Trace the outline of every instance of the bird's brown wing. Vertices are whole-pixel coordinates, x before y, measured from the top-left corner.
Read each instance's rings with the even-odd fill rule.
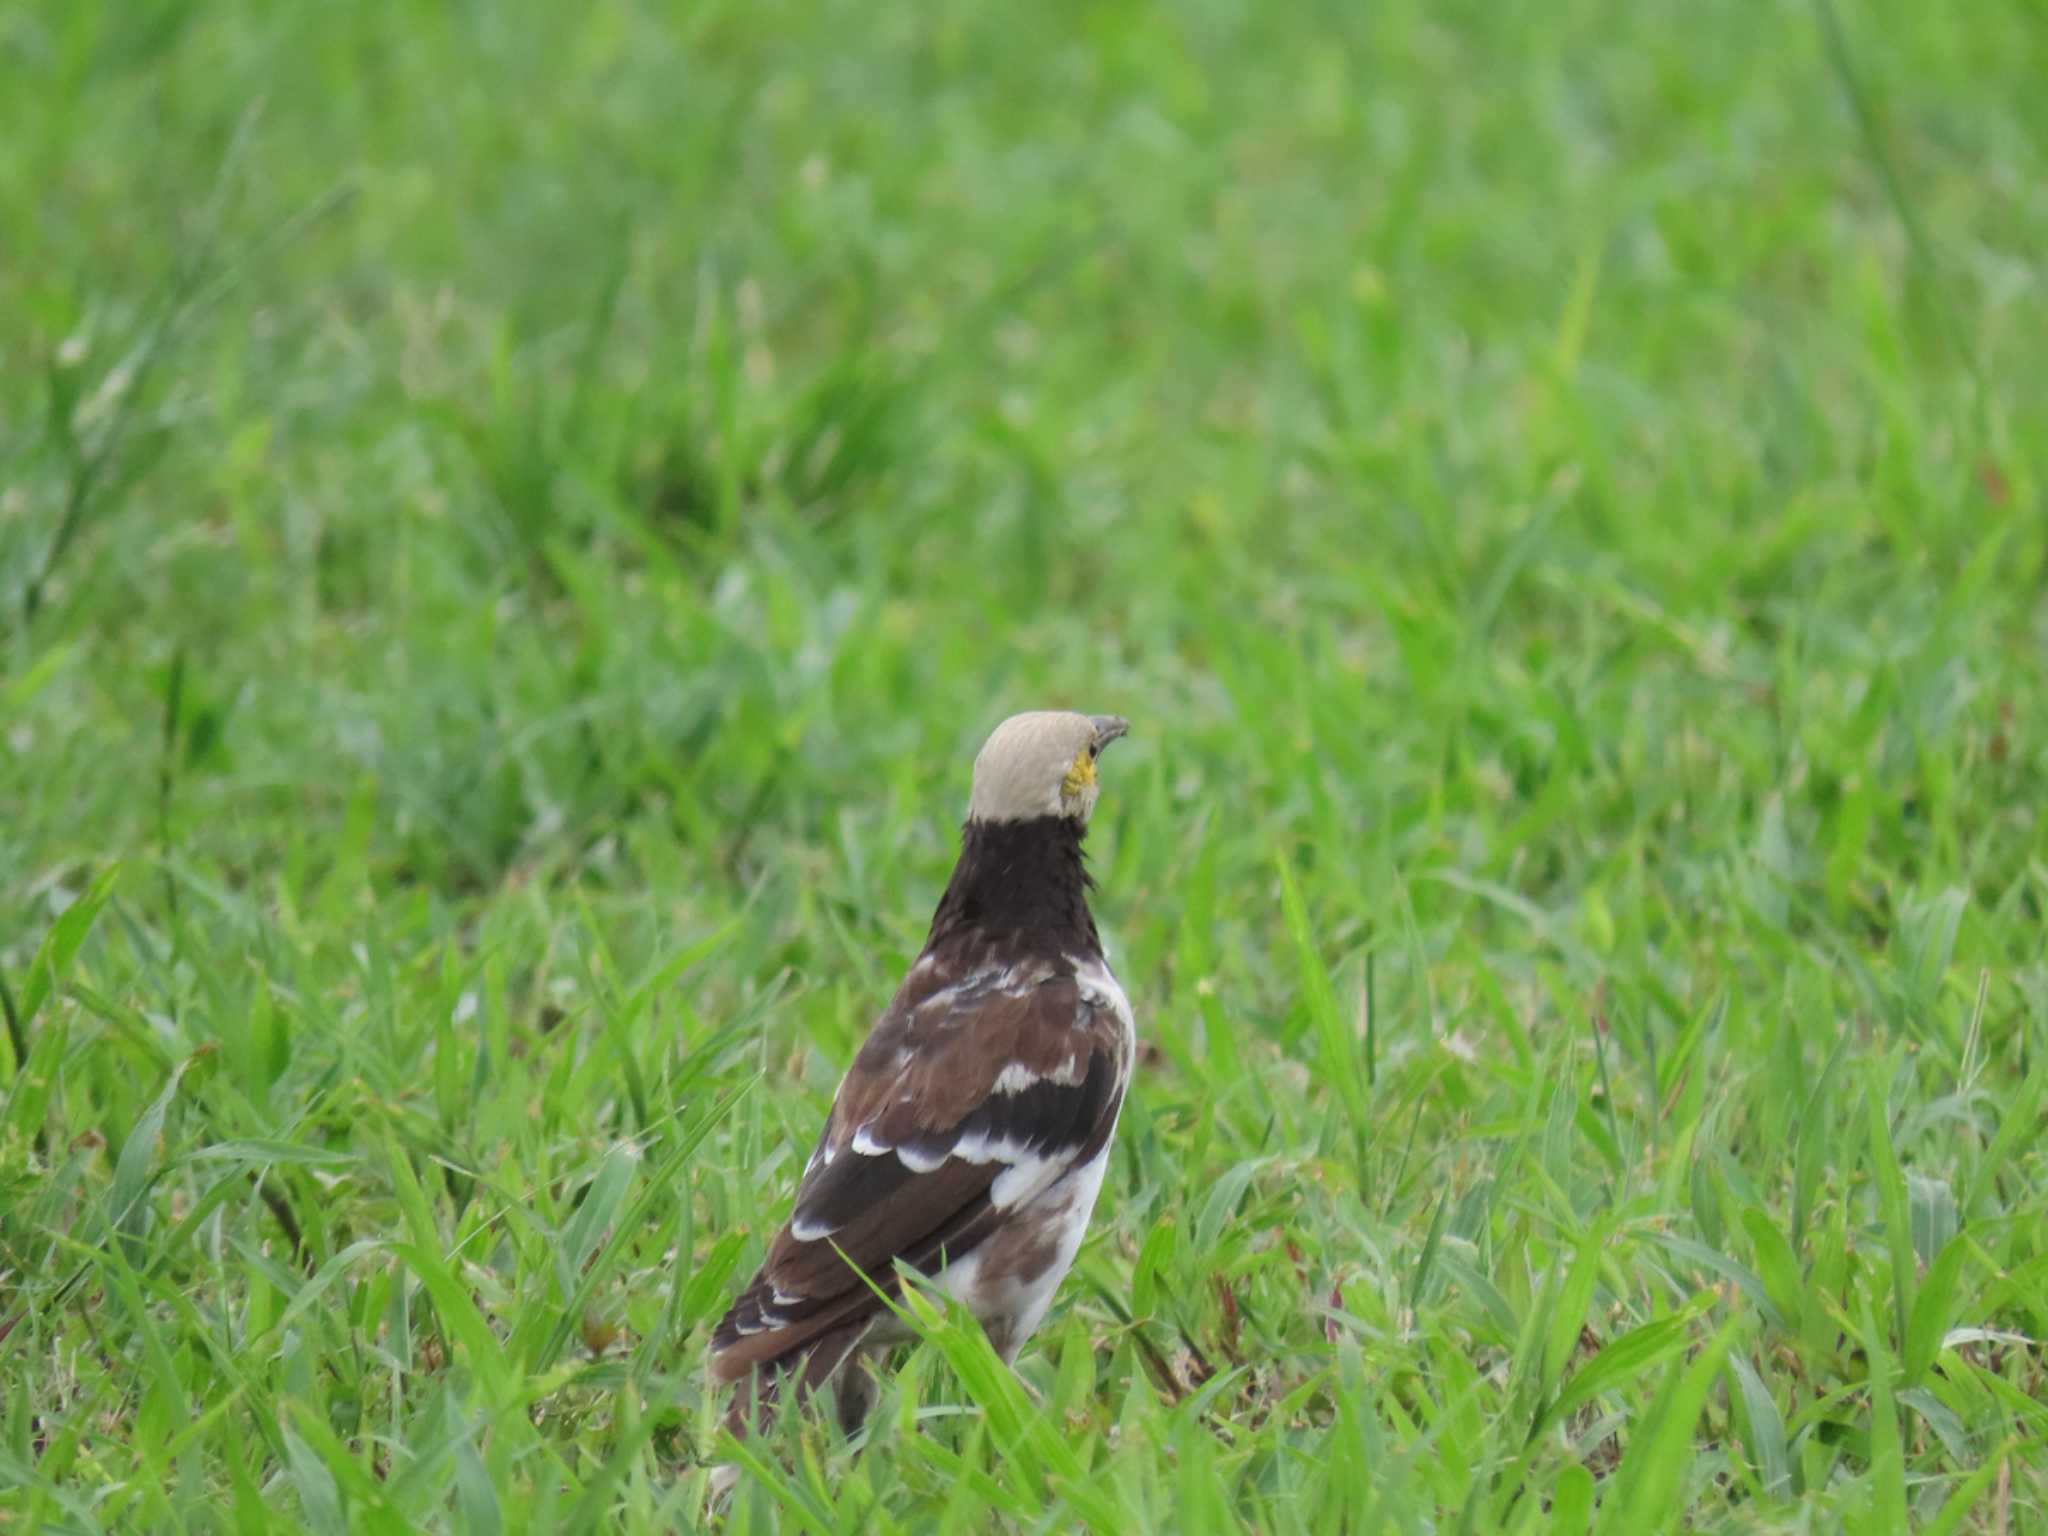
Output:
[[[713,1332],[713,1370],[730,1381],[881,1309],[873,1286],[894,1295],[898,1259],[928,1274],[971,1251],[1014,1209],[1099,1152],[1115,1124],[1128,1068],[1124,1029],[1108,997],[1076,975],[1073,961],[1043,956],[1007,960],[982,945],[974,951],[923,956],[846,1073],[800,1187],[792,1216],[772,1244],[765,1263]]]

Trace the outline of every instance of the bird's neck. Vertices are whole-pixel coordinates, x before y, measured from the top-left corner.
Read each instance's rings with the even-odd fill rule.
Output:
[[[1047,816],[1015,821],[968,821],[963,830],[961,855],[939,905],[926,946],[928,950],[960,932],[1011,933],[1067,951],[1099,954],[1099,940],[1085,894],[1092,883],[1086,871],[1081,847],[1086,826],[1071,817]]]

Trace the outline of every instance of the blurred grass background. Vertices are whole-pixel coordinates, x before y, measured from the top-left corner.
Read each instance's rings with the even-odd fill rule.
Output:
[[[2048,401],[2048,20],[2037,0],[1974,4],[1070,4],[334,5],[31,0],[0,15],[0,667],[0,1515],[19,1529],[674,1530],[697,1521],[718,1408],[700,1384],[705,1333],[782,1212],[836,1076],[912,952],[948,869],[973,747],[1010,710],[1059,704],[1128,714],[1092,842],[1105,925],[1149,1045],[1094,1235],[1015,1391],[955,1321],[912,1355],[862,1453],[807,1424],[758,1457],[728,1517],[732,1530],[2028,1530],[2048,1521],[2043,767]]]

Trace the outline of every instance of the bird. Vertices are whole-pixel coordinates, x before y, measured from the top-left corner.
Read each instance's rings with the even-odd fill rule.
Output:
[[[843,1431],[857,1432],[872,1404],[875,1386],[864,1359],[912,1336],[883,1298],[899,1296],[899,1262],[920,1273],[979,1319],[997,1354],[1009,1365],[1045,1316],[1077,1254],[1099,1194],[1137,1051],[1134,1011],[1106,959],[1089,903],[1083,842],[1099,793],[1097,757],[1130,728],[1120,716],[1033,710],[999,723],[975,759],[959,855],[921,950],[845,1072],[801,1178],[791,1214],[711,1336],[710,1377],[734,1391],[727,1422],[737,1435],[771,1414],[786,1384],[804,1399],[830,1386]]]

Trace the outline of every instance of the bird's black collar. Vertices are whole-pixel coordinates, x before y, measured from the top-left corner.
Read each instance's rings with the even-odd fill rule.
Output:
[[[928,947],[958,929],[978,929],[989,934],[1014,933],[1071,953],[1099,954],[1099,941],[1085,895],[1092,882],[1086,870],[1082,848],[1086,825],[1072,817],[1048,816],[1012,821],[968,820],[963,830],[961,855],[935,915]]]

